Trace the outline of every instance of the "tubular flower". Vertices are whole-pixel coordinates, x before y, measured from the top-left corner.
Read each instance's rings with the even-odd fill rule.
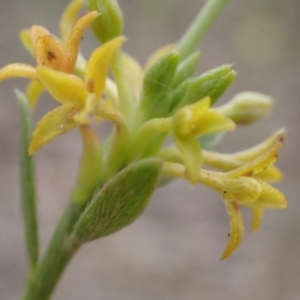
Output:
[[[122,52],[121,47],[125,39],[120,33],[123,28],[123,18],[116,1],[88,1],[91,8],[99,11],[92,11],[75,21],[83,0],[73,0],[65,11],[60,21],[61,41],[54,36],[44,27],[35,25],[21,33],[21,39],[25,47],[36,57],[37,67],[19,63],[7,65],[0,70],[0,81],[12,77],[22,77],[32,79],[27,90],[27,97],[33,106],[42,91],[46,90],[61,105],[47,113],[36,125],[29,147],[29,153],[33,154],[48,142],[78,126],[82,134],[84,149],[77,182],[72,195],[86,208],[74,229],[81,241],[87,241],[115,232],[135,220],[145,207],[155,186],[161,186],[176,178],[182,178],[193,184],[204,184],[219,193],[228,213],[230,226],[229,240],[221,258],[228,258],[241,242],[245,231],[240,208],[241,204],[252,210],[252,229],[257,230],[260,226],[265,208],[280,209],[286,207],[287,203],[283,194],[268,183],[282,179],[282,173],[274,166],[283,143],[284,135],[282,131],[276,133],[263,142],[249,149],[231,154],[223,154],[207,150],[218,143],[228,130],[233,130],[239,125],[249,124],[267,115],[273,104],[272,98],[252,92],[238,94],[228,104],[214,108],[213,106],[226,91],[237,75],[231,65],[225,64],[194,77],[200,55],[193,45],[199,39],[193,35],[197,33],[196,26],[176,44],[164,47],[155,52],[143,67],[131,56]],[[98,16],[100,11],[102,18],[92,24],[96,38],[106,42],[94,50],[87,61],[79,54],[79,45],[83,32]],[[113,122],[113,129],[102,148],[91,125],[94,120],[99,121],[105,119]],[[163,146],[170,136],[171,146]],[[206,170],[205,166],[217,169],[216,171]],[[111,68],[112,78],[107,76]],[[150,175],[144,174],[148,170]]]

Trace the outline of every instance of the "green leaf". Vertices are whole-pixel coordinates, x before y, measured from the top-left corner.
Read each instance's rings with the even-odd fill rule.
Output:
[[[73,232],[73,236],[81,241],[90,241],[113,233],[120,230],[134,221],[139,217],[146,207],[155,188],[161,169],[161,161],[157,159],[147,159],[131,164],[118,173],[107,182],[100,190],[96,192],[91,201],[84,211],[76,224]]]
[[[122,34],[123,30],[123,16],[121,10],[117,1],[115,0],[88,0],[88,10],[91,11],[95,10],[99,12],[100,16],[92,23],[92,29],[96,37],[103,43],[104,43]]]
[[[28,155],[28,149],[32,133],[32,119],[30,106],[25,94],[15,89],[15,92],[17,97],[20,114],[20,127],[21,131],[20,136],[20,163],[22,202],[23,217],[25,226],[25,232],[27,249],[29,260],[30,272],[32,272],[36,265],[38,260],[39,252],[38,227],[37,216],[36,202],[35,179],[34,165],[33,156]]]

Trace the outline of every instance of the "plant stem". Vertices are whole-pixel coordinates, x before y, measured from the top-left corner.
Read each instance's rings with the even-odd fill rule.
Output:
[[[180,59],[183,60],[193,52],[201,41],[203,37],[208,30],[212,25],[218,17],[225,6],[230,0],[207,0],[207,1],[202,9],[198,14],[193,22],[186,32],[182,37],[176,47],[176,49],[180,54]]]
[[[20,167],[22,199],[22,206],[25,229],[25,233],[29,263],[29,269],[28,276],[30,277],[36,266],[38,260],[39,252],[38,229],[35,185],[33,156],[28,156],[28,149],[31,138],[32,130],[32,122],[31,111],[28,100],[24,94],[16,90],[16,92],[20,113],[20,126],[21,130],[20,137]]]
[[[59,279],[70,260],[80,247],[81,243],[77,240],[75,240],[71,237],[71,233],[75,224],[85,207],[86,203],[82,204],[76,203],[70,200],[69,204],[64,213],[53,237],[43,259],[37,268],[35,273],[31,277],[27,287],[27,289],[22,299],[25,300],[48,300],[50,297]]]

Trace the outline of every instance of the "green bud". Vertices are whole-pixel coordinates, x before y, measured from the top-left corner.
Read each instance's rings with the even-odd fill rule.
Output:
[[[251,123],[267,115],[272,107],[273,103],[272,98],[266,95],[258,93],[252,92],[242,92],[244,93],[237,94],[231,101],[224,105],[217,108],[216,110],[234,121],[236,124],[243,125]]]
[[[179,54],[174,52],[170,52],[164,56],[154,63],[147,71],[144,77],[142,97],[141,100],[141,105],[142,109],[147,116],[147,119],[157,117],[162,117],[166,115],[169,111],[170,103],[166,101],[166,97],[177,68],[179,61]]]
[[[217,68],[211,70],[194,79],[194,80],[184,98],[179,105],[177,109],[186,105],[192,104],[199,100],[205,98],[203,97],[209,96],[211,100],[211,104],[214,104],[217,100],[227,89],[231,84],[236,76],[236,72],[232,69],[230,65],[224,65]]]
[[[176,88],[179,85],[184,81],[194,75],[195,72],[200,58],[201,53],[198,51],[192,54],[187,58],[179,64],[177,71],[173,79],[172,84],[172,88]]]
[[[95,10],[99,12],[100,16],[92,23],[92,29],[96,37],[103,43],[116,37],[121,35],[123,31],[123,16],[117,0],[88,0],[88,10],[91,11]]]
[[[174,111],[174,108],[176,108],[182,100],[189,89],[192,83],[193,82],[191,78],[189,78],[183,82],[176,88],[171,92],[169,93],[168,98],[168,102],[170,103],[169,112],[171,115]]]
[[[146,159],[129,165],[105,183],[103,187],[95,193],[91,201],[86,208],[75,225],[73,233],[73,236],[83,242],[90,241],[113,233],[120,230],[133,222],[139,217],[146,207],[155,188],[160,174],[161,166],[161,160],[155,159]]]

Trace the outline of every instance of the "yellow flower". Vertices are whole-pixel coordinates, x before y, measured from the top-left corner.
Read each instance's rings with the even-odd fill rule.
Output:
[[[152,119],[143,124],[137,134],[136,141],[134,145],[135,149],[143,150],[144,142],[144,137],[152,134],[156,132],[161,132],[172,133],[175,142],[183,162],[185,165],[191,182],[196,182],[198,174],[203,162],[202,151],[200,143],[197,141],[196,137],[203,135],[222,131],[233,130],[235,126],[234,122],[212,109],[210,109],[211,99],[207,97],[193,104],[184,106],[175,113],[173,117]]]
[[[61,23],[61,30],[63,39],[62,43],[44,27],[37,25],[33,25],[30,30],[25,30],[21,32],[21,39],[24,45],[35,57],[38,65],[45,66],[60,71],[73,74],[76,61],[79,51],[79,45],[85,30],[99,15],[96,11],[89,12],[82,17],[73,25],[73,19],[81,1],[75,1],[67,9],[63,15]],[[42,84],[38,81],[39,77],[35,68],[29,65],[21,63],[12,63],[0,69],[0,81],[13,77],[23,77],[35,80],[29,84],[27,91],[27,95],[32,106],[35,106],[36,102],[43,90]]]
[[[230,225],[229,241],[220,259],[226,259],[236,250],[242,241],[244,230],[243,219],[239,208],[241,204],[248,207],[252,210],[253,217],[252,226],[255,230],[259,228],[262,218],[264,208],[275,209],[285,208],[287,204],[285,196],[279,191],[264,181],[255,177],[266,169],[274,164],[278,157],[277,153],[281,149],[284,139],[284,133],[279,133],[271,145],[262,152],[257,157],[235,169],[224,173],[209,171],[203,169],[198,172],[197,182],[208,186],[218,192],[222,197],[228,213]],[[182,164],[171,162],[166,162],[164,166],[164,174],[168,176],[174,176],[184,178],[190,180],[189,175],[186,169]]]
[[[33,137],[29,149],[29,153],[32,154],[45,144],[60,135],[67,132],[76,126],[90,124],[90,116],[100,117],[112,120],[119,126],[124,126],[123,116],[114,108],[108,105],[106,101],[102,100],[101,97],[105,84],[105,80],[112,60],[116,51],[120,48],[124,41],[124,37],[117,37],[94,50],[87,64],[84,80],[74,75],[63,72],[43,66],[37,66],[36,73],[39,79],[48,92],[62,105],[47,113],[39,122],[34,132]]]

